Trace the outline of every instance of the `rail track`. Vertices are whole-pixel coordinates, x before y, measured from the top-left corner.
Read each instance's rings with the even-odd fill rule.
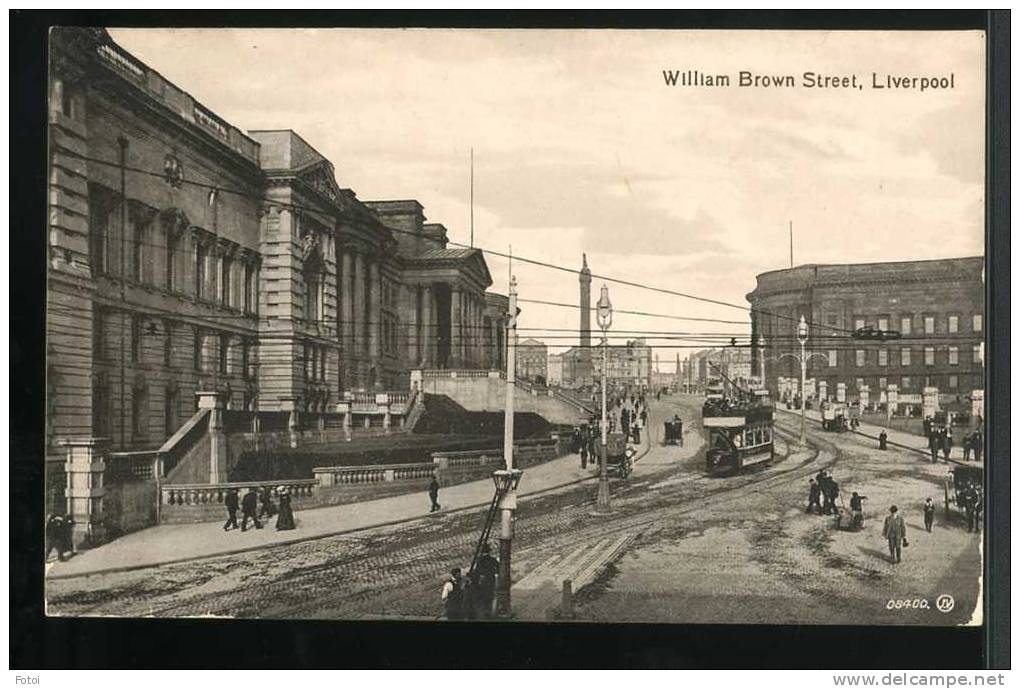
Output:
[[[49,610],[54,613],[174,617],[208,615],[238,617],[298,618],[427,617],[436,614],[435,592],[442,577],[451,567],[461,565],[471,550],[484,515],[478,512],[451,515],[417,524],[293,544],[241,556],[224,556],[110,576],[105,587],[103,574],[50,583]],[[681,521],[689,515],[745,498],[749,491],[765,493],[810,476],[819,468],[833,466],[843,451],[813,432],[806,452],[788,453],[795,433],[777,422],[777,435],[788,448],[787,456],[773,465],[728,478],[710,478],[695,472],[697,457],[686,465],[690,479],[649,496],[648,491],[622,481],[613,485],[617,514],[607,519],[589,514],[593,496],[590,484],[528,500],[516,523],[514,568],[525,572],[561,549],[598,537],[646,529],[649,525]],[[655,476],[663,477],[676,470],[665,469]]]

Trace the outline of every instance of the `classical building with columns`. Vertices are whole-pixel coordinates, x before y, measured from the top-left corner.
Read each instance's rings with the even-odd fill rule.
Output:
[[[486,292],[493,283],[481,251],[449,247],[444,226],[428,223],[417,200],[360,202],[353,191],[338,186],[332,163],[291,130],[242,132],[114,43],[103,29],[59,28],[51,40],[47,322],[47,457],[62,457],[61,439],[103,436],[117,450],[157,448],[194,414],[199,390],[218,390],[228,409],[328,411],[350,391],[406,389],[411,367],[499,368],[505,360],[506,297]]]

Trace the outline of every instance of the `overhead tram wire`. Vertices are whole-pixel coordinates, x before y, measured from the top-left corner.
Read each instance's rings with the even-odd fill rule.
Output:
[[[731,308],[793,322],[799,322],[799,318],[720,300],[704,297],[666,288],[649,285],[610,276],[592,273],[591,277],[621,285]],[[447,243],[458,247],[477,250],[483,253],[563,272],[579,275],[580,270],[547,262],[493,250],[476,247],[449,239]],[[165,173],[130,166],[116,162],[84,155],[59,147],[59,154],[162,179]],[[201,188],[241,196],[261,203],[263,198],[255,197],[247,191],[184,179],[180,182]],[[321,209],[274,200],[272,204],[285,208],[313,213],[325,214]],[[832,326],[807,321],[809,327],[839,330],[848,333],[854,333],[851,329]],[[415,232],[388,227],[384,225],[389,232],[417,236]],[[341,210],[337,216],[349,221],[358,220]]]

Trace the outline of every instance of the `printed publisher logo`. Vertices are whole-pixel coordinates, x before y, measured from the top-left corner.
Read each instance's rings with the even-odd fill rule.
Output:
[[[955,603],[954,597],[948,594],[943,594],[938,597],[936,601],[936,606],[938,610],[944,613],[947,613],[953,610]]]

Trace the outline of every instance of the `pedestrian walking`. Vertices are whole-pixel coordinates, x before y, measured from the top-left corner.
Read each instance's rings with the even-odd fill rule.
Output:
[[[969,462],[972,448],[972,434],[965,434],[963,438],[962,444],[963,452],[963,461]]]
[[[972,445],[974,453],[974,457],[975,461],[980,462],[982,461],[983,442],[983,437],[980,429],[976,429],[972,437]]]
[[[809,480],[809,501],[806,510],[810,514],[813,510],[817,514],[822,514],[822,507],[820,502],[821,494],[821,488],[816,480],[813,478]]]
[[[248,491],[242,499],[241,504],[242,513],[241,528],[242,532],[246,531],[249,517],[252,521],[255,529],[261,529],[262,525],[257,515],[258,497],[255,487],[250,487]]]
[[[587,469],[588,457],[588,443],[587,438],[581,445],[580,449],[581,465],[582,470]]]
[[[933,432],[929,436],[929,447],[931,459],[931,463],[936,463],[938,458],[939,440],[937,434]]]
[[[883,530],[883,537],[887,539],[890,554],[890,558],[893,563],[898,563],[901,561],[902,547],[908,544],[906,536],[906,528],[905,523],[902,517],[898,512],[897,506],[893,505],[890,509],[890,513],[885,519]]]
[[[492,616],[494,596],[499,566],[499,562],[491,553],[491,546],[486,542],[482,547],[480,554],[473,571],[472,585],[470,589],[472,593],[474,617],[481,619],[487,619]]]
[[[436,476],[433,475],[427,489],[429,497],[431,502],[430,513],[436,512],[442,508],[438,501],[439,490],[440,486]]]
[[[879,449],[883,451],[887,450],[887,442],[888,436],[886,430],[882,429],[878,437],[879,445]]]
[[[291,497],[288,490],[285,486],[281,486],[278,492],[278,500],[279,504],[277,520],[275,526],[276,530],[292,530],[296,528],[291,501]]]
[[[979,533],[981,529],[983,510],[983,498],[981,490],[976,486],[972,488],[973,493],[972,504],[972,529],[974,533]]]
[[[229,488],[224,499],[224,504],[227,511],[228,517],[223,527],[224,531],[238,528],[237,517],[237,512],[239,505],[238,489],[234,488]]]
[[[947,429],[943,437],[942,443],[942,447],[944,458],[948,463],[953,445],[953,440],[951,431]]]
[[[923,515],[925,528],[928,533],[932,532],[935,513],[935,506],[932,497],[927,497],[923,506]]]
[[[51,514],[47,519],[45,527],[46,550],[43,561],[48,560],[51,551],[56,550],[58,561],[65,561],[65,528],[66,520],[63,514]]]
[[[863,496],[854,490],[850,499],[851,519],[851,527],[860,530],[864,528],[864,522],[863,501],[867,500],[867,496]]]
[[[260,519],[264,517],[267,519],[271,518],[275,515],[277,511],[272,498],[272,492],[267,486],[263,486],[260,491],[259,496],[260,506],[258,516]]]
[[[458,620],[463,618],[463,611],[464,583],[461,573],[460,567],[451,570],[450,576],[443,585],[441,593],[441,598],[444,604],[446,620]]]

